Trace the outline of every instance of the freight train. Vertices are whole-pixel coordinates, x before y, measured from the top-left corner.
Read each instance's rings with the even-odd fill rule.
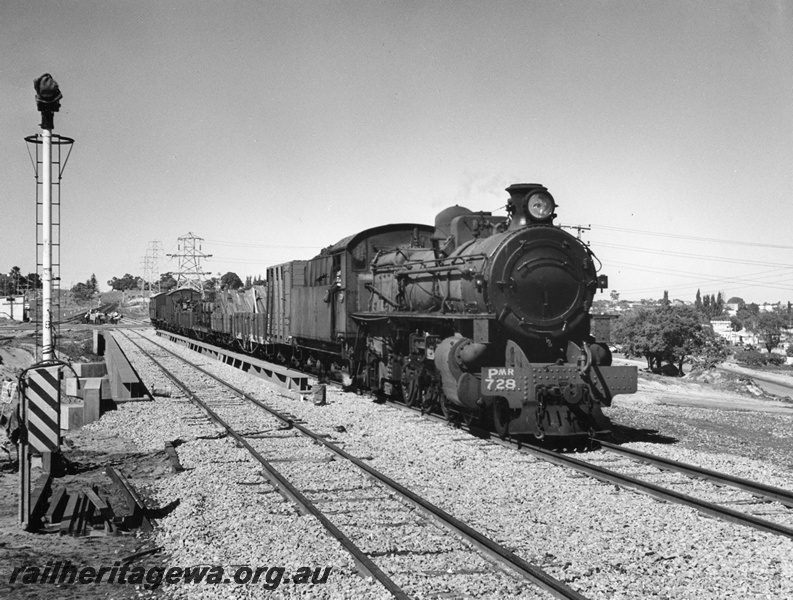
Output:
[[[236,345],[257,356],[346,380],[347,384],[444,414],[448,419],[489,424],[500,437],[590,435],[608,430],[609,422],[602,411],[616,395],[636,392],[637,368],[613,365],[608,345],[593,338],[590,310],[596,292],[608,286],[607,276],[598,275],[599,263],[587,245],[554,223],[557,205],[548,190],[540,184],[510,185],[506,217],[455,206],[438,213],[434,226],[418,224],[389,224],[364,230],[322,250],[314,259],[289,262],[267,268],[266,286],[248,291],[250,301],[235,309],[223,291],[218,302],[207,303],[193,290],[179,289],[152,297],[149,308],[153,325],[221,345]]]

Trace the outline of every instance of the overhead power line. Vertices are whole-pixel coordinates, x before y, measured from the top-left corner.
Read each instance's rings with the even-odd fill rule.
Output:
[[[735,287],[762,286],[766,288],[790,291],[790,285],[783,285],[791,279],[779,279],[778,273],[784,269],[778,269],[754,274],[750,277],[730,276],[714,276],[709,274],[695,273],[671,269],[655,268],[628,263],[616,262],[609,262],[606,267],[611,268],[624,269],[673,277],[693,279],[696,282],[675,284],[661,283],[654,287],[631,288],[620,290],[624,293],[633,293],[657,291],[661,289],[678,290],[701,288],[712,285],[722,291],[726,291]],[[762,277],[774,278],[768,281]]]
[[[601,248],[605,247],[626,250],[632,252],[636,252],[661,255],[666,256],[675,256],[690,259],[696,259],[721,262],[761,266],[768,266],[788,268],[793,268],[793,265],[789,263],[777,263],[739,259],[732,259],[721,256],[711,256],[665,250],[653,250],[634,246],[614,244],[606,242],[598,242],[596,247]]]
[[[214,245],[223,246],[243,248],[265,248],[270,249],[274,248],[279,249],[320,249],[322,246],[306,246],[284,245],[262,244],[237,241],[227,241],[206,239],[207,242]]]
[[[711,238],[696,236],[646,231],[603,225],[594,225],[593,223],[592,228],[636,234],[667,238],[682,239],[707,242],[730,245],[736,245],[767,248],[793,250],[793,246],[742,241],[738,240],[727,240],[719,238]]]

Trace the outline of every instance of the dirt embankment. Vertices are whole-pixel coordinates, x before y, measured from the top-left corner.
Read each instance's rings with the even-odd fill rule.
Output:
[[[157,596],[162,590],[144,583],[112,584],[46,583],[32,579],[33,567],[40,570],[70,563],[82,569],[128,565],[132,567],[161,567],[165,560],[161,553],[155,553],[149,535],[136,530],[108,536],[83,535],[79,536],[27,532],[22,529],[18,515],[19,492],[17,448],[8,442],[4,428],[0,428],[0,564],[0,598],[15,600],[38,598],[88,599],[97,600],[101,598],[136,599]],[[107,466],[119,469],[152,506],[145,493],[146,485],[157,479],[169,476],[171,469],[165,452],[143,452],[131,441],[112,433],[95,432],[88,428],[63,433],[62,449],[63,463],[52,483],[53,490],[64,487],[70,495],[92,489],[107,503],[117,516],[131,512],[106,472]],[[35,329],[3,328],[0,332],[0,377],[15,377],[35,362]],[[59,352],[74,362],[91,362],[102,359],[92,353],[92,332],[89,328],[61,329]],[[36,480],[41,470],[35,467],[32,476]]]
[[[23,370],[33,364],[35,355],[35,344],[34,333],[32,330],[28,331],[14,332],[9,333],[0,331],[0,381],[6,377],[14,378]]]

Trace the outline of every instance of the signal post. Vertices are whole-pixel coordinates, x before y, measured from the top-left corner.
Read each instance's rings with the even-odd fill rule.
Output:
[[[19,505],[19,519],[24,528],[30,528],[38,498],[31,498],[31,458],[34,453],[41,455],[43,476],[48,483],[54,458],[60,450],[60,395],[62,362],[55,358],[55,323],[53,317],[53,282],[59,278],[54,276],[54,266],[60,267],[60,197],[53,203],[53,165],[57,165],[58,186],[65,160],[61,164],[61,147],[68,147],[70,153],[74,139],[53,135],[54,113],[59,111],[62,95],[57,84],[50,74],[45,74],[34,81],[38,110],[41,114],[41,134],[24,138],[35,147],[34,167],[37,181],[37,247],[41,247],[40,256],[37,249],[37,266],[41,266],[41,309],[36,317],[40,319],[41,335],[40,360],[20,375],[18,390],[19,439],[18,446],[20,494]],[[58,207],[56,220],[58,255],[57,265],[53,265],[53,206]],[[41,221],[38,223],[38,185],[41,185]],[[46,482],[36,487],[41,495],[46,488]],[[53,143],[57,148],[57,155],[53,161]]]

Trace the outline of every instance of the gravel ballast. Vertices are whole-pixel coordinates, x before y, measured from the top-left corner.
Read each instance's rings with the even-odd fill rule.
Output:
[[[308,427],[344,444],[344,449],[357,457],[370,457],[371,465],[549,572],[589,598],[793,598],[793,541],[706,517],[689,508],[662,502],[600,482],[393,407],[376,405],[366,398],[329,389],[325,407],[282,397],[260,380],[171,344],[169,346],[276,408],[305,420]],[[159,449],[166,440],[183,439],[178,453],[189,471],[163,480],[152,492],[164,505],[180,497],[180,505],[162,522],[158,537],[177,562],[241,561],[266,556],[268,564],[338,565],[326,586],[280,588],[276,593],[292,595],[304,593],[321,597],[387,597],[377,586],[344,587],[362,584],[345,553],[331,543],[310,519],[295,516],[294,510],[276,493],[249,494],[252,504],[224,496],[239,482],[256,482],[256,469],[239,457],[241,451],[225,440],[197,440],[213,428],[179,397],[125,407],[104,417],[96,426],[116,426],[145,446]],[[793,473],[770,462],[722,451],[725,441],[712,453],[699,432],[693,444],[636,442],[629,447],[793,490]],[[726,411],[661,406],[642,400],[641,392],[611,413],[629,415],[635,420],[630,425],[663,431],[666,421],[674,421],[674,411],[703,411],[702,418],[739,418]],[[212,481],[210,460],[217,460],[230,444],[227,475],[215,494],[194,492],[201,482]],[[119,341],[149,386],[163,386],[152,368],[119,335]],[[746,413],[781,435],[790,433],[790,416]],[[477,588],[481,575],[472,574],[468,590],[455,597],[497,597],[497,591]],[[250,530],[267,531],[260,545],[234,544]],[[199,597],[206,588],[184,589],[172,587],[165,591]],[[252,586],[228,586],[230,594],[255,594]],[[194,421],[189,427],[177,423],[179,411]],[[389,559],[398,566],[401,557]]]

